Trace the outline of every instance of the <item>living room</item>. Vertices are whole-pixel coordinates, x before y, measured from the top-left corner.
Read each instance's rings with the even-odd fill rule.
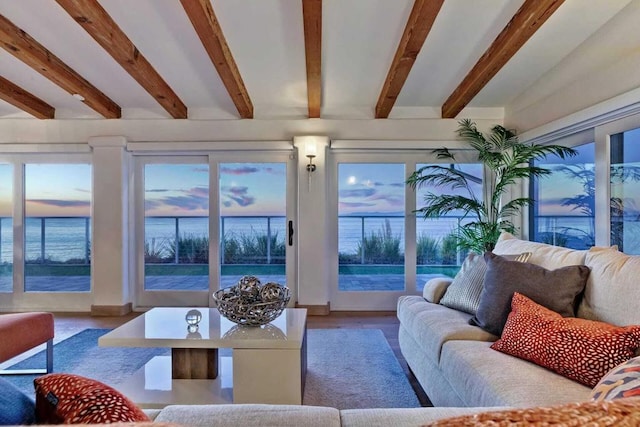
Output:
[[[3,2],[0,121],[2,274],[0,312],[46,311],[117,317],[164,306],[212,307],[212,293],[242,275],[273,276],[292,289],[292,305],[308,310],[309,315],[378,311],[395,312],[399,296],[422,294],[426,275],[442,273],[424,268],[417,245],[423,219],[411,213],[421,205],[420,197],[403,182],[417,166],[438,162],[431,150],[443,147],[463,149],[456,135],[460,118],[470,118],[483,132],[498,124],[514,129],[522,142],[559,144],[589,150],[591,158],[583,162],[594,172],[594,206],[589,215],[566,205],[552,215],[592,216],[591,245],[622,245],[625,253],[634,254],[633,234],[624,234],[628,242],[611,241],[610,187],[609,166],[636,162],[629,150],[614,157],[610,136],[622,134],[633,144],[633,130],[640,127],[640,54],[636,23],[640,18],[640,2],[632,0],[582,2],[577,0],[538,2],[515,0],[489,2],[364,1],[338,2],[269,0],[253,3],[214,0],[215,24],[197,19],[209,2],[100,1],[101,9],[66,1],[48,2]],[[237,215],[274,221],[279,262],[233,262],[222,223],[231,229]],[[182,261],[174,250],[176,262],[167,261],[170,248],[164,248],[161,262],[152,261],[150,220],[161,220],[174,242],[195,218],[205,221],[207,261]],[[389,217],[392,236],[400,235],[401,259],[378,271],[346,237],[351,232],[363,240],[386,225],[376,217]],[[262,189],[243,180],[242,167],[260,168],[259,181],[278,176],[279,199],[267,209],[251,210]],[[55,220],[83,220],[72,257],[54,250]],[[546,214],[525,210],[517,223],[521,238],[533,241]],[[153,212],[152,205],[191,196],[198,205]],[[43,192],[38,187],[38,167],[56,178],[47,191],[74,192],[72,197]],[[223,70],[218,69],[204,35],[222,45]],[[90,23],[110,16],[103,24],[117,36],[113,45],[104,40],[104,28]],[[531,13],[533,31],[516,19],[520,9]],[[347,187],[349,178],[364,164],[359,186]],[[366,288],[355,290],[344,283],[364,282],[367,276],[374,277]],[[476,159],[459,149],[458,161],[473,164]],[[181,277],[155,289],[156,278]],[[530,195],[527,182],[510,196]],[[400,276],[400,288],[379,288]],[[70,171],[82,165],[82,179]],[[190,175],[173,173],[189,165]],[[495,59],[493,53],[507,51],[509,56]],[[20,54],[31,49],[45,56]],[[50,289],[38,289],[44,277]],[[19,27],[27,36],[15,36]]]

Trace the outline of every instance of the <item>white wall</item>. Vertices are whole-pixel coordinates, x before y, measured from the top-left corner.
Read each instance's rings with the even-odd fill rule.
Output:
[[[449,119],[332,120],[316,119],[292,120],[228,120],[210,121],[188,120],[52,120],[18,119],[1,119],[0,124],[0,143],[86,143],[91,136],[123,136],[130,142],[221,141],[245,141],[290,140],[299,135],[325,135],[332,139],[383,140],[426,140],[445,141],[453,139],[458,120]],[[502,118],[477,120],[478,127],[485,129],[496,123],[501,123]]]
[[[640,87],[640,30],[637,26],[640,22],[640,1],[632,1],[597,32],[588,39],[573,52],[515,99],[505,110],[505,124],[521,133],[531,130],[629,92]]]

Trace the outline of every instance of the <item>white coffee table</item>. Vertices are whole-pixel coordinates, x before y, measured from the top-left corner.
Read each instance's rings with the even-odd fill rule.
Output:
[[[118,385],[118,389],[140,406],[146,408],[160,408],[170,404],[250,403],[301,404],[306,371],[306,309],[285,309],[282,315],[269,324],[261,327],[240,326],[220,316],[217,308],[161,308],[154,308],[99,338],[99,346],[124,347],[163,347],[172,349],[172,356],[156,356],[123,384]],[[196,333],[189,333],[185,319],[186,313],[195,309],[203,315]]]

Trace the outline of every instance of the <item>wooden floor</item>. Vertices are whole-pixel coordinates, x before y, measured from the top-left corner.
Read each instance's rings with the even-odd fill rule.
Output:
[[[380,329],[384,334],[407,376],[422,406],[432,406],[430,401],[407,366],[406,362],[400,351],[398,340],[398,334],[399,322],[394,312],[333,312],[327,316],[308,316],[308,328],[324,329],[333,328],[365,328]],[[55,327],[56,341],[72,335],[86,328],[114,328],[139,315],[141,313],[132,313],[126,316],[114,317],[93,317],[86,314],[55,313]]]

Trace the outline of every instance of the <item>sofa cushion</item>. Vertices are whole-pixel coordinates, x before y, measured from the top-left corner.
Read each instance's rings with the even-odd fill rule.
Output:
[[[470,316],[472,315],[437,304],[430,303],[418,296],[401,296],[398,301],[397,317],[402,325],[407,331],[422,348],[427,356],[435,362],[439,361],[442,345],[449,340],[468,340],[495,341],[498,337],[468,323]]]
[[[567,266],[554,270],[549,270],[537,265],[511,261],[487,251],[484,256],[488,266],[478,309],[476,315],[470,319],[471,323],[480,327],[495,335],[500,335],[511,309],[511,299],[515,291],[521,293],[542,305],[564,316],[574,316],[574,306],[577,296],[583,291],[589,272],[589,268],[582,265]]]
[[[498,255],[512,254],[526,252],[532,252],[528,262],[534,264],[541,266],[547,269],[552,270],[571,265],[581,265],[585,263],[585,256],[587,251],[570,249],[537,242],[534,242],[518,239],[510,233],[504,232],[501,235],[492,252]]]
[[[605,375],[593,389],[590,398],[597,401],[608,400],[629,397],[640,396],[640,355],[620,364]]]
[[[547,309],[517,292],[513,297],[512,308],[501,338],[490,348],[531,361],[590,387],[595,386],[606,373],[616,366],[632,357],[640,344],[640,326],[632,327],[616,327],[606,323],[577,318],[563,318],[559,314]]]
[[[519,409],[510,409],[499,411],[492,410],[472,415],[468,415],[444,419],[425,424],[423,427],[463,427],[467,426],[484,427],[509,425],[562,426],[568,426],[587,425],[593,427],[626,426],[633,426],[640,425],[640,398],[629,398],[627,399],[620,399],[614,402],[579,402],[547,407],[539,407]]]
[[[430,407],[426,408],[388,408],[356,409],[342,410],[340,413],[342,422],[341,427],[378,427],[401,426],[418,426],[431,421],[467,414],[471,414],[486,411],[486,408],[435,407]]]
[[[45,424],[94,424],[120,422],[150,421],[145,413],[126,397],[114,389],[98,381],[72,374],[48,374],[34,379],[36,395],[36,421]]]
[[[490,348],[492,343],[476,341],[448,341],[443,346],[440,361],[440,369],[466,406],[512,406],[519,407],[535,405],[547,405],[586,400],[592,389],[530,362],[498,352]]]
[[[14,385],[8,381],[0,377],[0,425],[20,425],[33,424],[35,420],[35,405],[33,400]]]
[[[466,258],[462,265],[460,270],[446,290],[446,292],[440,301],[442,305],[471,314],[476,314],[480,301],[481,292],[483,288],[484,278],[487,269],[487,265],[483,256],[472,252]],[[526,262],[532,253],[526,251],[525,253],[513,255],[502,255],[507,259],[515,261]]]
[[[591,249],[587,253],[585,263],[592,270],[586,285],[584,295],[578,309],[578,316],[589,319],[598,320],[617,325],[640,325],[640,308],[637,304],[640,300],[640,256],[627,255],[612,248],[604,250]]]
[[[303,426],[308,427],[340,427],[340,413],[336,408],[296,405],[245,404],[238,405],[229,404],[219,405],[174,405],[165,407],[155,419],[155,422],[173,422],[192,427],[219,427],[232,426],[255,427],[270,426],[293,427]]]
[[[453,279],[449,277],[437,277],[431,279],[426,282],[423,288],[423,298],[429,302],[437,304],[445,293],[448,287],[452,283]]]

